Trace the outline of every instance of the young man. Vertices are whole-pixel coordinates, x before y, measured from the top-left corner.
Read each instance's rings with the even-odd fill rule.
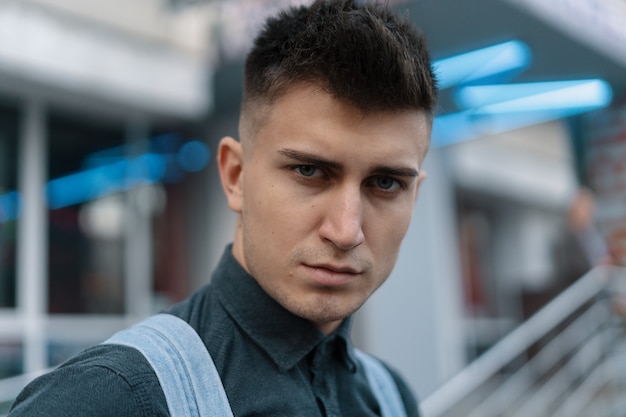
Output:
[[[437,87],[422,36],[384,7],[351,0],[320,0],[307,7],[292,8],[267,21],[246,61],[244,93],[238,140],[226,137],[221,141],[218,153],[219,171],[229,206],[238,216],[233,245],[228,246],[209,284],[186,301],[171,308],[170,314],[181,318],[196,331],[213,359],[234,416],[379,416],[384,414],[349,338],[350,317],[389,276],[404,238],[424,174],[421,166],[428,147]],[[170,416],[159,378],[141,353],[129,346],[106,344],[93,347],[27,387],[17,400],[10,416]],[[418,416],[418,408],[409,389],[396,372],[389,370],[407,416]]]

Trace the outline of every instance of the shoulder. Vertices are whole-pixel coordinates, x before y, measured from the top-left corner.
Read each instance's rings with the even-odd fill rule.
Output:
[[[74,416],[78,417],[85,416],[95,417],[102,416],[128,417],[133,416],[168,416],[166,403],[156,375],[141,353],[129,347],[114,345],[98,345],[86,350],[51,372],[35,380],[22,391],[16,400],[9,415],[10,417],[31,416]]]

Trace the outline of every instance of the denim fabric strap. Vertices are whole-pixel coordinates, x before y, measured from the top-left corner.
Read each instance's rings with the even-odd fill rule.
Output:
[[[171,417],[203,417],[220,416],[233,417],[220,377],[204,344],[194,329],[182,319],[169,314],[157,314],[125,330],[120,331],[103,343],[125,345],[137,349],[144,355],[155,371],[165,395]]]
[[[382,417],[406,417],[406,411],[395,381],[389,372],[380,361],[362,351],[355,349],[356,356],[364,367],[369,384],[379,404],[382,413]]]

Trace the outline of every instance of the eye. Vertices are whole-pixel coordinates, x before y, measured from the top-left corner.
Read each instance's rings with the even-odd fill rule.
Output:
[[[398,181],[392,177],[380,176],[381,177],[376,177],[372,179],[371,184],[376,187],[386,192],[395,191],[402,188],[402,184]]]
[[[299,165],[295,167],[294,166],[295,171],[299,174],[305,177],[312,177],[316,175],[319,171],[319,170],[316,166],[312,165]]]
[[[373,192],[385,197],[392,197],[397,195],[407,189],[408,184],[391,176],[381,175],[379,176],[373,176],[367,181],[366,186],[371,188]]]

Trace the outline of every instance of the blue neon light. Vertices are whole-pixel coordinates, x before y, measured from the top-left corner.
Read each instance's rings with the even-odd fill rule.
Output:
[[[486,85],[462,87],[455,93],[455,99],[460,108],[473,109],[474,114],[488,114],[518,112],[529,112],[559,110],[586,111],[608,105],[612,101],[612,89],[605,81],[598,79],[562,81],[497,85]]]
[[[203,143],[199,141],[190,141],[182,146],[177,155],[177,160],[182,169],[188,172],[198,172],[204,169],[208,165],[210,156],[209,148]]]
[[[531,61],[531,51],[523,42],[511,41],[444,59],[435,62],[436,71],[439,76],[441,89],[455,86],[459,87],[452,95],[461,111],[436,117],[433,126],[433,146],[443,146],[482,136],[488,135],[548,121],[572,116],[608,106],[611,102],[613,95],[610,85],[606,81],[598,79],[509,84],[501,84],[506,78],[527,68]]]
[[[433,146],[444,146],[483,136],[490,135],[549,121],[568,117],[608,106],[612,97],[612,91],[609,85],[601,80],[582,80],[547,83],[541,83],[510,85],[466,87],[460,90],[458,98],[459,104],[469,109],[463,111],[436,117],[433,126]]]
[[[17,219],[19,216],[21,209],[21,200],[20,196],[17,192],[13,191],[0,196],[0,223]]]
[[[443,89],[462,84],[466,84],[489,80],[493,81],[500,80],[522,71],[530,65],[531,59],[531,52],[529,47],[523,42],[516,40],[512,40],[503,43],[442,59],[435,61],[433,65],[439,80],[439,87]]]
[[[147,153],[131,159],[116,162],[69,175],[50,181],[46,187],[48,202],[50,209],[58,209],[91,200],[113,193],[127,190],[135,186],[143,184],[149,184],[160,181],[163,177],[165,172],[165,161],[162,155]]]
[[[170,151],[166,153],[147,152],[132,158],[124,157],[128,151],[121,147],[113,148],[92,155],[86,159],[88,168],[76,173],[49,181],[45,190],[49,208],[52,210],[78,204],[114,193],[128,190],[136,186],[161,182],[172,182],[182,179],[186,172],[199,172],[209,164],[210,151],[207,145],[197,140],[188,142],[175,151],[173,136],[162,136],[162,142],[151,140],[152,150]],[[19,193],[13,191],[0,196],[0,223],[17,219],[20,213],[21,200]]]

